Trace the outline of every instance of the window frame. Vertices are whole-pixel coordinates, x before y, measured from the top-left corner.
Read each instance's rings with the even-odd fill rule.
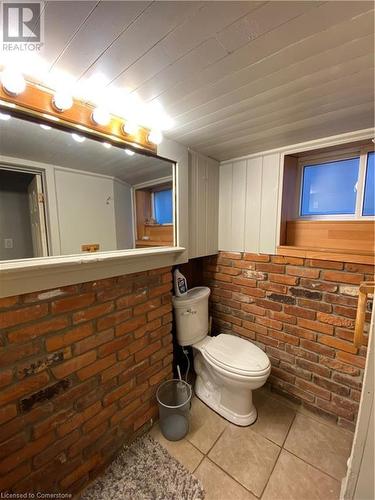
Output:
[[[295,215],[295,219],[300,220],[307,220],[311,221],[316,220],[375,220],[375,216],[369,215],[363,215],[363,208],[365,189],[365,185],[367,166],[367,156],[369,152],[373,152],[374,148],[370,145],[358,148],[344,149],[318,154],[305,156],[298,158],[298,177],[297,181],[298,191],[298,196],[296,200]],[[316,215],[301,215],[302,205],[303,183],[304,166],[313,166],[336,161],[353,159],[359,156],[359,164],[356,201],[355,210],[354,214],[338,214]]]

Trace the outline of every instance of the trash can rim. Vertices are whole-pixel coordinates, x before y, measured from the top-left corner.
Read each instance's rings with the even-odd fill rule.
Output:
[[[161,405],[166,408],[173,409],[178,408],[182,406],[191,400],[192,394],[192,389],[190,384],[183,380],[181,380],[177,378],[173,378],[165,381],[159,386],[157,390],[156,395],[157,402]],[[189,390],[189,395],[185,402],[183,404],[175,405],[168,405],[163,402],[159,399],[159,393],[160,389],[168,383],[170,383],[171,382],[180,382],[187,386]]]

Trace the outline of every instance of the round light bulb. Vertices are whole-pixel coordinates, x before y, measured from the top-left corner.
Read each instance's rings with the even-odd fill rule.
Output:
[[[163,138],[163,137],[162,133],[158,130],[156,130],[152,129],[148,136],[148,141],[153,144],[158,145],[162,142]]]
[[[103,142],[102,144],[104,148],[105,147],[106,149],[110,149],[112,146],[111,144],[107,142]]]
[[[2,72],[1,79],[2,85],[6,93],[12,96],[15,96],[20,94],[24,91],[26,87],[26,83],[24,78],[22,74],[15,70],[6,69]]]
[[[111,117],[109,113],[105,108],[98,107],[93,110],[92,117],[93,122],[98,125],[105,126],[109,124],[111,119]]]
[[[81,143],[85,141],[85,137],[81,135],[74,133],[72,133],[72,136],[75,141],[79,143]]]
[[[11,117],[11,115],[7,113],[4,113],[0,112],[0,120],[4,121],[8,121]]]
[[[62,112],[69,109],[73,106],[73,99],[71,95],[68,93],[59,91],[54,94],[52,102],[54,107],[59,111]]]
[[[51,130],[52,127],[44,124],[40,124],[40,127],[44,130]]]
[[[130,156],[132,156],[136,153],[135,152],[129,149],[125,149],[126,154]]]
[[[123,125],[123,130],[126,134],[131,135],[135,135],[138,131],[139,128],[137,124],[133,122],[129,121],[126,121]]]

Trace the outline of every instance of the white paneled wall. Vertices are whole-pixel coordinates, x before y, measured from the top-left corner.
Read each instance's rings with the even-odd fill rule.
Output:
[[[279,197],[280,161],[280,153],[238,160],[222,164],[220,168],[219,221],[219,250],[230,251],[244,251],[258,253],[275,253],[278,242]]]
[[[219,197],[219,162],[190,150],[189,155],[189,258],[193,258],[200,257],[217,253],[218,249],[218,219]]]

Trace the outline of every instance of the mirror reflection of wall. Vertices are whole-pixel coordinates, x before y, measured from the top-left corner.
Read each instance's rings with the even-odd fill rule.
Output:
[[[145,155],[98,140],[48,126],[13,117],[5,121],[0,120],[0,260],[20,259],[53,255],[68,255],[96,251],[111,251],[127,249],[174,245],[174,163],[157,157]],[[141,194],[144,198],[142,207],[138,199]],[[143,217],[138,215],[143,210]]]

